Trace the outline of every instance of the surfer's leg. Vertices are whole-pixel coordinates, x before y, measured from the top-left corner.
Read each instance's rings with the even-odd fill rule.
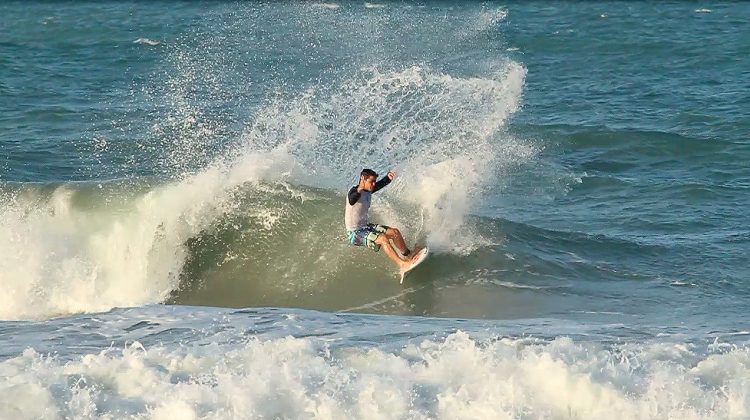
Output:
[[[407,247],[403,238],[399,230],[395,228],[388,227],[385,232],[385,234],[388,239],[393,241],[396,247],[401,253],[401,254],[405,256],[409,256],[410,251]]]
[[[386,254],[400,269],[404,269],[408,266],[407,262],[401,259],[389,241],[389,238],[384,234],[380,234],[375,241],[375,243],[381,246],[384,250]]]

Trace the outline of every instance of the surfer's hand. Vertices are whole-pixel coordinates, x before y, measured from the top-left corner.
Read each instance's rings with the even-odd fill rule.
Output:
[[[385,175],[390,179],[388,180],[393,180],[393,179],[395,176],[396,175],[394,171],[390,170],[392,171],[387,171],[389,172]]]

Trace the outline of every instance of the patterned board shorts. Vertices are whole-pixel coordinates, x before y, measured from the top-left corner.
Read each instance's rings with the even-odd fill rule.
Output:
[[[379,235],[385,232],[389,227],[384,225],[374,224],[368,224],[367,227],[360,228],[356,230],[347,231],[347,235],[350,243],[357,246],[366,246],[375,251],[379,251],[380,245],[376,244],[375,242]]]

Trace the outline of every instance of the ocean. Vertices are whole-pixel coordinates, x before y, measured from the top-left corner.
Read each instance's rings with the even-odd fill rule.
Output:
[[[0,8],[0,206],[0,419],[237,419],[272,418],[453,419],[750,418],[750,231],[747,214],[750,200],[750,2],[646,2],[15,2],[0,3]],[[344,197],[364,167],[397,173],[393,183],[373,196],[370,220],[399,228],[409,244],[428,244],[433,255],[400,285],[397,270],[384,254],[347,244],[343,221]]]

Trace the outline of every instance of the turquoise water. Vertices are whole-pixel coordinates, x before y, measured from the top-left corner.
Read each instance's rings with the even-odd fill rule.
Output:
[[[452,3],[99,3],[75,4],[9,2],[0,7],[0,179],[0,386],[5,390],[0,418],[301,418],[565,418],[666,418],[744,418],[750,410],[750,376],[747,371],[748,253],[750,240],[745,209],[750,205],[750,84],[750,6],[744,3]],[[374,198],[372,219],[401,228],[408,241],[428,244],[436,254],[402,285],[386,257],[344,243],[342,198],[362,167],[397,170],[397,180]]]

